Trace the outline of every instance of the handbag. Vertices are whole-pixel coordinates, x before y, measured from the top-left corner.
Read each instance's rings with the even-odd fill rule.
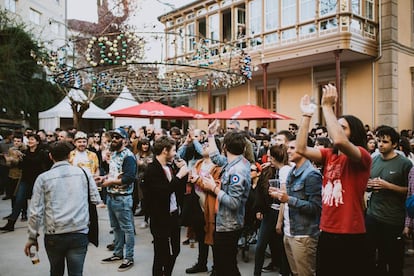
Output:
[[[183,203],[183,207],[181,217],[181,225],[184,226],[191,226],[200,225],[200,224],[204,225],[204,214],[202,210],[199,202],[199,198],[200,198],[195,192],[194,186],[193,186],[190,193],[186,194],[184,194]]]
[[[98,217],[96,205],[91,202],[90,195],[90,191],[89,186],[90,184],[88,176],[83,168],[81,168],[85,175],[87,180],[88,188],[87,187],[88,193],[88,199],[89,219],[89,227],[88,238],[89,242],[93,244],[94,244],[97,248],[99,244],[99,232]]]

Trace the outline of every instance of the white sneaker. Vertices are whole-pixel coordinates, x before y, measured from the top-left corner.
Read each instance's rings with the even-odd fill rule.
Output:
[[[139,227],[140,229],[144,229],[148,227],[148,223],[144,221],[144,222],[141,223]]]

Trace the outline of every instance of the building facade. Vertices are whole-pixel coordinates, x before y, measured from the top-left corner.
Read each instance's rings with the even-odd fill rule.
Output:
[[[222,89],[211,91],[211,97],[204,93],[197,93],[190,101],[191,106],[215,112],[248,103],[255,104],[295,118],[294,123],[300,123],[300,98],[305,94],[311,95],[317,103],[321,100],[322,86],[328,83],[336,84],[340,92],[340,100],[336,110],[338,114],[353,114],[372,127],[385,124],[401,129],[413,129],[414,67],[413,28],[414,1],[379,0],[199,0],[160,16],[159,21],[165,25],[165,32],[184,34],[173,41],[166,41],[166,61],[178,63],[188,59],[196,50],[194,41],[206,38],[212,53],[210,59],[217,60],[228,42],[249,54],[252,59],[253,77],[243,85],[229,89]],[[273,130],[286,129],[290,121],[249,122],[251,128],[265,124]],[[320,108],[317,115],[313,117],[314,123],[324,124]],[[205,127],[207,123],[200,120],[199,127]]]
[[[67,43],[68,31],[66,26],[67,12],[67,0],[0,0],[0,7],[6,10],[20,22],[24,22],[29,32],[34,35],[35,40],[44,42],[46,47],[50,49],[56,49],[66,44]]]

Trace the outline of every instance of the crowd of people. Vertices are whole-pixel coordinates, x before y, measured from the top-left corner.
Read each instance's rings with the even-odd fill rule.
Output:
[[[125,271],[134,266],[135,227],[134,216],[145,216],[139,228],[149,228],[153,238],[154,257],[152,275],[190,274],[210,271],[210,275],[240,275],[237,263],[238,248],[249,232],[249,242],[255,243],[253,275],[276,271],[282,276],[295,275],[403,275],[404,253],[414,248],[406,248],[405,239],[412,239],[414,220],[408,214],[414,211],[406,209],[406,199],[414,195],[414,139],[412,131],[404,130],[399,133],[392,127],[384,125],[372,129],[355,116],[345,115],[337,118],[334,112],[337,96],[336,88],[330,84],[323,88],[321,106],[325,125],[310,126],[317,107],[306,94],[299,103],[302,114],[300,126],[293,123],[287,129],[272,133],[265,126],[255,130],[241,129],[238,120],[226,121],[226,129],[221,128],[217,120],[213,121],[206,130],[189,128],[185,133],[175,126],[168,130],[149,125],[137,128],[123,127],[108,131],[101,129],[88,134],[75,129],[49,131],[26,129],[24,133],[5,131],[1,144],[0,181],[4,199],[11,199],[11,214],[4,218],[8,221],[0,230],[12,232],[20,214],[22,221],[28,220],[29,236],[25,251],[29,256],[32,246],[38,247],[37,239],[42,224],[52,275],[63,275],[66,259],[69,275],[81,275],[88,242],[88,199],[99,206],[107,208],[114,242],[107,247],[114,252],[102,264],[120,263],[117,271]],[[187,228],[184,244],[190,241],[197,241],[198,255],[194,265],[182,272],[174,271],[174,264],[180,253],[181,239],[180,235],[182,226]],[[212,248],[212,268],[207,267],[209,248]],[[264,264],[267,247],[270,251],[271,260],[269,264]]]

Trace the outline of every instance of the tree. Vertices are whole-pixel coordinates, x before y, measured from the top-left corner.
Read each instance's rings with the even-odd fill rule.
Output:
[[[131,14],[134,10],[134,1],[130,0],[112,0],[113,8],[110,9],[108,0],[104,0],[102,1],[98,1],[98,22],[96,23],[79,20],[68,20],[68,25],[71,30],[78,32],[83,36],[86,35],[91,36],[98,36],[105,33],[112,34],[118,33],[123,29],[128,28],[126,23]],[[72,87],[76,87],[76,83],[74,83],[82,78],[81,74],[88,74],[92,72],[75,71],[75,68],[66,68],[57,74],[60,77],[65,77],[65,75],[69,77],[71,83],[61,86],[61,91],[69,97],[73,114],[73,118],[74,126],[78,128],[84,113],[89,107],[91,102],[99,96],[94,89],[93,83],[80,85],[87,98],[81,99],[73,97],[69,93]],[[73,41],[78,53],[85,53],[88,48],[88,40],[86,39],[78,38]],[[87,61],[80,56],[76,60],[77,67],[87,66]],[[93,73],[98,73],[100,71],[95,69]]]
[[[0,9],[0,93],[2,113],[3,118],[18,120],[25,119],[29,121],[30,125],[37,126],[37,112],[51,106],[58,98],[57,92],[57,87],[51,84],[44,79],[43,68],[39,66],[32,56],[39,54],[42,50],[33,38],[26,25],[12,18],[7,11]],[[34,101],[34,95],[36,95],[36,101]]]

